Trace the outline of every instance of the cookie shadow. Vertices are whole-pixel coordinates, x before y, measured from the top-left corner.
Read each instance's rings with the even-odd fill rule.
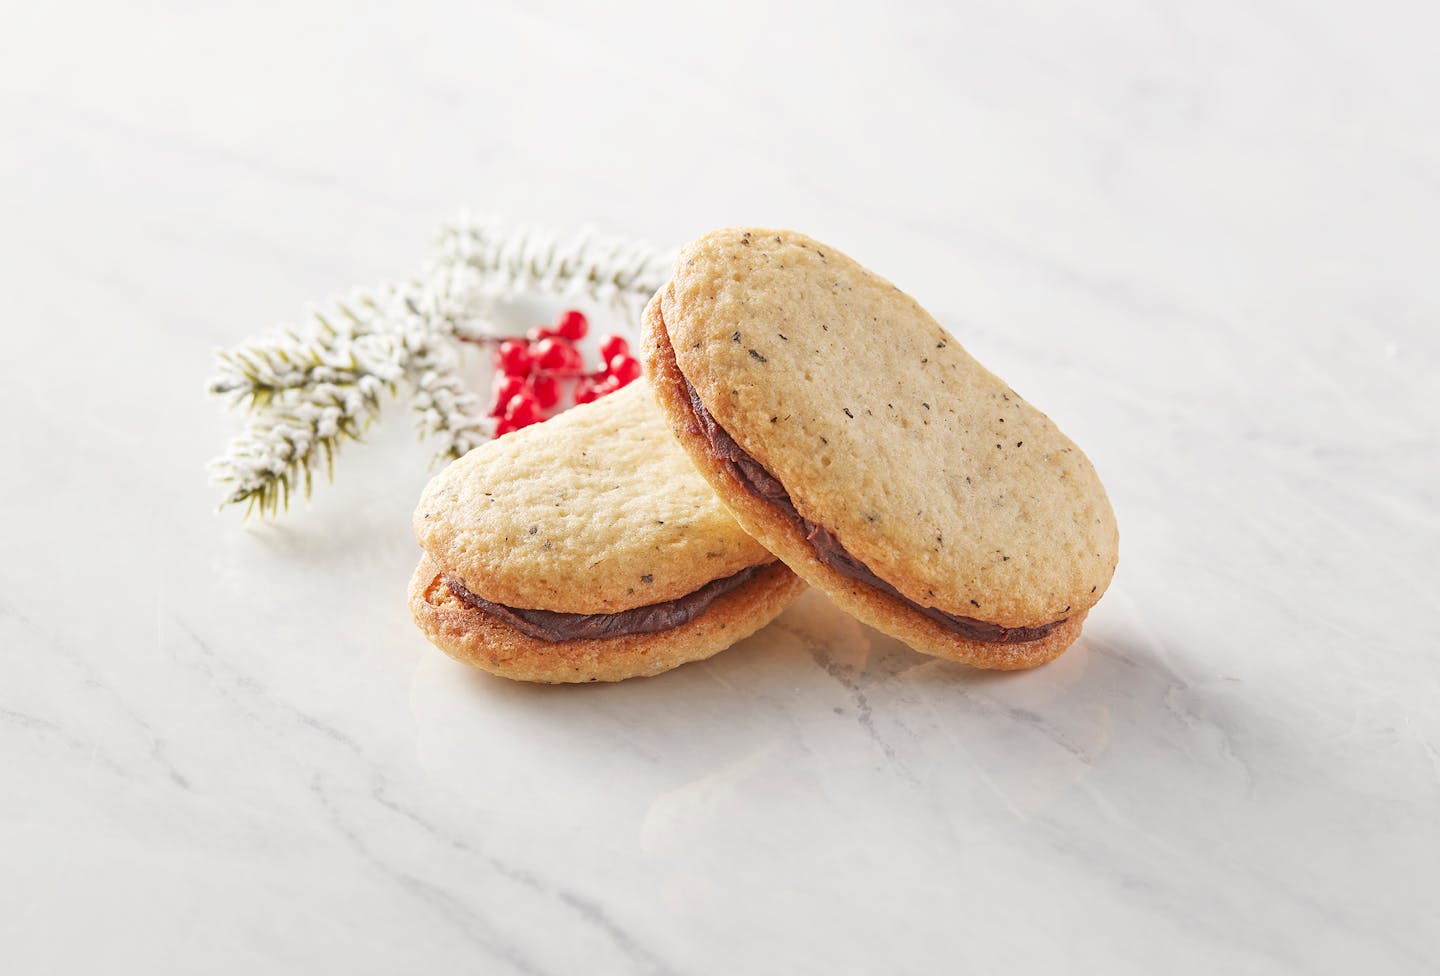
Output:
[[[1230,751],[1229,731],[1267,722],[1239,682],[1214,674],[1185,674],[1191,655],[1179,655],[1135,619],[1128,603],[1119,614],[1097,614],[1078,642],[1054,661],[1025,671],[989,671],[925,655],[847,615],[813,589],[762,630],[714,657],[657,676],[614,683],[536,685],[504,680],[448,661],[437,650],[427,661],[458,728],[482,726],[477,737],[522,735],[581,752],[599,740],[647,761],[703,765],[766,743],[819,734],[828,722],[864,720],[867,736],[894,725],[882,750],[903,753],[905,737],[935,723],[943,735],[963,726],[967,747],[1003,753],[1014,745],[1005,738],[1016,724],[1074,753],[1086,763],[1098,759],[1116,735],[1140,738],[1159,734],[1188,749]]]
[[[1122,613],[1097,616],[1081,640],[1057,660],[1030,671],[992,672],[930,657],[859,623],[812,590],[764,629],[708,661],[693,663],[656,677],[609,684],[546,686],[506,681],[466,667],[433,650],[422,657],[410,692],[421,761],[434,780],[493,816],[497,785],[509,805],[558,830],[566,828],[568,809],[553,809],[556,795],[578,796],[620,825],[693,822],[691,800],[711,811],[718,796],[742,813],[763,797],[788,796],[803,805],[814,790],[843,795],[858,791],[887,810],[917,813],[938,796],[943,821],[979,822],[1033,815],[1081,791],[1106,790],[1116,767],[1161,770],[1171,792],[1186,796],[1216,789],[1241,796],[1255,787],[1249,743],[1279,738],[1276,717],[1267,715],[1241,683],[1218,676],[1184,674],[1194,655],[1180,654]]]

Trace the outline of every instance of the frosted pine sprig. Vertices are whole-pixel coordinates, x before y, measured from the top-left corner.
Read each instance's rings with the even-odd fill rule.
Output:
[[[322,462],[328,478],[333,476],[333,461],[346,440],[359,440],[363,429],[378,417],[383,395],[393,396],[404,377],[405,352],[401,336],[388,326],[394,308],[406,299],[405,289],[383,286],[368,293],[355,293],[311,309],[299,325],[285,326],[234,349],[216,353],[220,371],[210,381],[208,390],[252,411],[249,424],[208,467],[212,481],[226,490],[221,505],[246,504],[246,512],[272,517],[288,505],[292,491],[301,490],[309,498],[315,467]]]
[[[321,383],[294,391],[294,396],[268,404],[228,446],[225,454],[209,463],[212,480],[228,488],[222,504],[245,504],[247,517],[252,511],[273,518],[282,507],[287,507],[292,493],[302,487],[307,497],[312,489],[314,469],[322,458],[328,478],[333,476],[333,461],[343,441],[360,439],[363,428],[379,415],[382,393],[395,391],[393,386],[374,376],[362,376],[354,384]]]
[[[448,296],[421,293],[400,303],[394,319],[403,352],[403,369],[411,389],[411,405],[421,437],[441,436],[442,444],[436,460],[451,460],[459,457],[488,440],[493,433],[493,423],[483,415],[481,402],[465,385],[461,377],[459,348],[454,339],[460,322],[467,321]]]
[[[462,383],[455,364],[420,358],[411,363],[412,381],[415,387],[411,405],[416,414],[416,423],[422,437],[440,436],[444,439],[436,460],[443,461],[457,459],[489,439],[493,433],[493,423],[481,415],[481,402]]]
[[[440,439],[439,459],[457,458],[490,438],[494,429],[477,396],[466,387],[461,374],[460,340],[485,341],[503,337],[491,320],[495,301],[514,297],[585,298],[612,306],[633,336],[640,306],[667,280],[671,259],[642,242],[598,236],[587,231],[567,237],[462,217],[445,228],[426,272],[412,281],[337,298],[309,312],[299,325],[281,328],[216,355],[218,368],[207,390],[251,414],[246,427],[208,467],[212,480],[226,491],[221,505],[246,504],[246,512],[275,517],[297,490],[309,496],[318,466],[332,479],[334,458],[345,441],[359,440],[364,429],[378,419],[384,398],[407,391],[420,436]]]
[[[439,265],[449,269],[468,269],[476,274],[479,283],[496,294],[537,293],[562,297],[583,295],[633,315],[668,279],[673,255],[659,252],[643,241],[599,236],[587,228],[567,238],[528,228],[508,229],[493,220],[474,220],[464,215],[443,230],[439,245]]]
[[[216,352],[219,370],[207,387],[212,394],[229,396],[233,401],[262,406],[285,391],[319,383],[354,383],[362,376],[373,375],[393,384],[402,372],[398,347],[393,336],[375,331],[386,310],[401,298],[390,289],[382,289],[380,296],[358,293],[343,299],[333,299],[327,307],[311,308],[301,326],[283,327],[236,348]]]

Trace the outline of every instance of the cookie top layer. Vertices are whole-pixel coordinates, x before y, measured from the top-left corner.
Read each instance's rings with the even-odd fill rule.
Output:
[[[1117,559],[1118,533],[1106,493],[1087,457],[1051,421],[978,363],[911,297],[838,251],[793,231],[732,228],[709,233],[681,250],[670,284],[655,299],[679,367],[721,427],[785,487],[800,514],[832,532],[847,551],[914,602],[1009,627],[1042,625],[1090,608],[1106,590]]]
[[[774,558],[740,529],[672,437],[643,380],[610,395],[484,445],[446,467],[426,487],[412,520],[417,540],[441,570],[484,599],[511,607],[578,613],[608,613],[675,599],[711,581]]]

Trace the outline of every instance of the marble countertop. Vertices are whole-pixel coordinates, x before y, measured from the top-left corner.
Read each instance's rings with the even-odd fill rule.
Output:
[[[700,13],[658,6],[406,5],[404,12],[330,2],[278,6],[37,4],[9,13],[0,46],[0,507],[0,969],[8,973],[1324,973],[1434,973],[1440,966],[1440,207],[1435,5],[967,3],[905,16],[881,7],[721,4]],[[430,456],[399,409],[340,462],[336,483],[273,526],[219,513],[202,469],[238,424],[202,395],[211,354],[335,291],[412,273],[440,222],[462,206],[563,229],[586,223],[669,246],[723,223],[789,224],[835,244],[900,283],[1088,450],[1110,489],[1122,530],[1122,564],[1080,644],[1035,673],[985,674],[913,653],[809,594],[766,630],[716,658],[651,680],[576,689],[519,686],[468,672],[428,646],[408,620],[402,593],[417,554],[407,522]]]

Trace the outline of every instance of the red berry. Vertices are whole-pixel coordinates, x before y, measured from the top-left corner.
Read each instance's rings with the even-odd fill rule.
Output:
[[[495,367],[507,376],[523,376],[529,372],[532,364],[532,356],[525,343],[515,340],[506,340],[500,344],[494,356]]]
[[[610,375],[618,381],[618,385],[623,387],[638,378],[642,371],[640,364],[635,358],[627,354],[615,355],[608,362],[607,368]]]
[[[565,375],[574,375],[583,371],[583,358],[578,350],[567,340],[553,337],[541,340],[534,348],[539,367],[547,372]]]
[[[533,350],[536,362],[540,369],[550,371],[556,371],[560,369],[570,360],[566,350],[572,348],[566,340],[553,337],[546,337],[536,343]]]
[[[589,377],[582,377],[576,384],[573,394],[574,401],[577,405],[592,402],[600,395],[597,390],[597,384],[595,380]]]
[[[515,430],[519,429],[518,426],[508,419],[502,417],[497,421],[495,429],[494,437],[498,438]]]
[[[503,417],[512,423],[516,428],[527,426],[540,420],[540,406],[534,394],[528,390],[524,390],[511,398],[506,404]]]
[[[560,371],[566,375],[579,375],[584,373],[584,359],[582,353],[572,345],[567,348],[566,361]]]
[[[606,376],[595,384],[595,397],[602,397],[616,391],[624,385],[615,375],[611,374]]]
[[[598,348],[602,361],[608,363],[617,355],[627,355],[631,351],[626,339],[619,335],[608,335],[601,338]]]
[[[563,337],[572,341],[578,341],[584,338],[588,331],[588,321],[585,315],[577,310],[568,310],[561,314],[554,327],[553,334]]]
[[[554,327],[547,325],[540,325],[532,328],[526,332],[526,337],[531,344],[536,344],[547,338],[555,338],[561,335]]]
[[[490,406],[486,415],[497,418],[503,414],[505,406],[511,398],[526,388],[526,382],[521,376],[502,375],[498,374],[495,378]]]
[[[530,387],[540,407],[544,409],[548,409],[555,406],[559,399],[559,382],[554,376],[536,376],[530,382]]]

